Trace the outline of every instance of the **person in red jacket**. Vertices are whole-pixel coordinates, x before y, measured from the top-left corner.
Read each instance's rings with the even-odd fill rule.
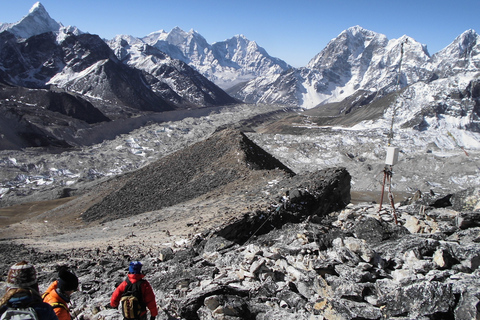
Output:
[[[150,312],[150,320],[154,320],[158,314],[158,312],[155,295],[151,286],[148,281],[144,279],[145,275],[141,272],[142,266],[141,261],[131,261],[129,267],[128,278],[124,281],[116,288],[111,297],[110,303],[110,307],[114,308],[118,307],[123,294],[128,284],[128,280],[132,285],[139,281],[142,281],[140,286],[141,290],[141,294],[143,302],[144,307],[142,311],[138,320],[146,320],[147,316],[147,307]]]
[[[71,320],[70,310],[67,304],[70,302],[70,298],[73,293],[78,290],[78,284],[79,284],[77,276],[69,271],[65,267],[61,267],[58,271],[58,280],[54,281],[47,289],[43,295],[42,294],[43,301],[49,304],[53,307],[56,314],[59,320]]]

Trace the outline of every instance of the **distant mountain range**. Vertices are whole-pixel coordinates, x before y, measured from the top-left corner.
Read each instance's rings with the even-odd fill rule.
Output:
[[[431,57],[425,47],[410,37],[404,36],[399,39],[389,40],[383,35],[355,26],[346,30],[333,40],[303,68],[293,69],[279,75],[273,76],[268,75],[257,78],[236,89],[234,96],[247,102],[280,103],[302,106],[308,108],[331,102],[339,102],[360,90],[368,91],[383,95],[418,82],[430,82],[436,79],[463,74],[467,72],[478,72],[480,65],[480,39],[478,34],[472,30],[466,31],[447,47]]]
[[[272,57],[260,46],[240,35],[224,41],[210,44],[194,30],[187,32],[175,27],[171,32],[158,31],[141,38],[123,35],[107,40],[81,31],[76,27],[66,27],[52,19],[39,1],[19,22],[0,24],[0,86],[3,90],[3,99],[0,104],[3,117],[17,121],[19,126],[31,134],[23,117],[26,112],[32,117],[28,126],[37,123],[37,132],[46,121],[31,121],[36,117],[27,106],[39,96],[39,107],[48,110],[64,110],[63,115],[75,119],[74,131],[84,125],[85,116],[79,118],[79,112],[70,112],[59,107],[59,95],[78,101],[72,105],[87,107],[102,115],[92,122],[99,122],[131,117],[147,113],[227,105],[242,102],[257,104],[271,103],[302,107],[306,109],[319,108],[330,117],[344,116],[403,89],[403,104],[411,103],[413,95],[419,99],[410,108],[415,111],[404,117],[404,124],[425,128],[432,122],[425,119],[432,116],[439,119],[455,104],[460,111],[454,113],[462,117],[461,126],[477,131],[478,85],[480,61],[480,48],[479,35],[473,30],[467,30],[444,49],[431,56],[424,45],[407,36],[389,41],[384,35],[355,26],[344,31],[334,39],[303,68],[293,68],[282,60]],[[29,100],[14,95],[15,92],[28,92]],[[0,137],[0,149],[14,142],[2,143]],[[382,106],[386,111],[391,100]],[[44,89],[52,93],[45,96]],[[58,123],[53,117],[49,122]],[[456,103],[447,103],[446,98]],[[23,90],[12,90],[20,86]]]
[[[145,43],[153,46],[166,53],[172,57],[181,60],[190,65],[216,84],[225,89],[239,83],[251,80],[259,76],[276,75],[281,73],[291,68],[287,63],[280,59],[272,57],[262,47],[258,46],[256,42],[248,40],[242,35],[238,35],[224,41],[214,43],[210,45],[206,41],[200,34],[193,30],[186,32],[177,27],[168,32],[162,31],[155,32],[141,39]]]
[[[87,34],[74,27],[64,27],[52,19],[40,3],[36,3],[27,15],[18,22],[1,26],[0,49],[2,68],[1,77],[5,83],[37,89],[56,88],[81,95],[90,100],[92,104],[110,116],[127,112],[133,113],[137,110],[158,112],[183,108],[231,104],[237,102],[222,90],[186,64],[169,57],[155,48],[147,45],[137,47],[120,41],[114,52],[106,43],[96,35]],[[131,67],[134,57],[139,68]],[[125,55],[123,50],[128,51]]]

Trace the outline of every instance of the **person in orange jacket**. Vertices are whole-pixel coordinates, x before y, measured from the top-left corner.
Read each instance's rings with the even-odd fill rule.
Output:
[[[138,320],[146,320],[147,316],[147,307],[150,312],[150,320],[154,320],[158,314],[158,312],[155,295],[151,286],[148,281],[144,279],[145,275],[141,272],[142,266],[141,261],[132,261],[129,265],[129,270],[126,281],[124,281],[116,288],[111,297],[110,306],[108,307],[114,308],[118,307],[123,294],[128,284],[127,280],[132,284],[133,284],[139,281],[142,281],[140,285],[142,298],[144,307],[142,311]]]
[[[52,306],[59,320],[71,320],[70,310],[67,304],[70,302],[70,298],[73,293],[78,290],[78,280],[77,276],[67,270],[67,269],[63,267],[58,270],[58,280],[55,281],[50,285],[42,296],[44,301]]]

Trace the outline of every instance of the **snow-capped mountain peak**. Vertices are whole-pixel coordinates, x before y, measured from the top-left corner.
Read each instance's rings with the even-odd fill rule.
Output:
[[[364,28],[358,25],[354,26],[353,26],[346,29],[343,33],[348,33],[355,37],[361,34],[362,35],[375,35],[376,33],[367,29]]]
[[[455,41],[455,42],[458,46],[458,50],[459,56],[465,56],[471,53],[471,49],[478,45],[478,41],[477,43],[479,37],[477,33],[473,29],[469,29],[460,35]]]
[[[39,1],[33,5],[28,14],[19,21],[15,23],[4,24],[0,26],[0,31],[4,31],[6,30],[14,34],[15,36],[26,39],[31,37],[37,35],[47,32],[57,32],[64,26],[60,23],[59,23],[52,19],[44,7]]]
[[[386,46],[388,40],[385,35],[368,30],[358,26],[354,26],[347,29],[340,33],[336,38],[332,39],[322,51],[318,54],[307,64],[307,68],[315,69],[319,70],[326,67],[330,68],[336,64],[343,64],[345,60],[360,59],[365,51],[370,52],[376,47],[382,46]]]
[[[480,45],[479,36],[473,29],[469,29],[457,37],[452,43],[442,50],[435,55],[447,55],[454,56],[458,58],[463,58],[474,53],[476,48],[478,54],[478,49]]]
[[[256,42],[248,40],[244,35],[237,35],[224,41],[209,44],[205,38],[196,31],[192,29],[187,32],[178,27],[174,27],[169,33],[162,30],[152,33],[140,40],[166,53],[171,57],[182,61],[190,65],[219,86],[223,88],[228,88],[238,83],[250,80],[261,75],[268,75],[279,74],[291,67],[282,60],[269,56],[265,49],[259,46]]]
[[[39,13],[42,15],[46,13],[48,14],[45,9],[43,5],[39,2],[36,2],[29,11],[29,14],[33,14],[38,11],[42,13]]]
[[[480,68],[480,36],[473,29],[469,29],[460,35],[451,43],[432,57],[433,68],[437,76],[443,78],[462,72],[477,72]]]

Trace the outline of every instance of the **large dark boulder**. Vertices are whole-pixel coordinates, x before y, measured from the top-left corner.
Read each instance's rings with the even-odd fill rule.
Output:
[[[248,240],[250,237],[264,234],[276,228],[280,228],[287,223],[297,223],[309,219],[319,221],[330,212],[344,208],[350,201],[350,175],[345,168],[332,168],[296,176],[286,179],[280,183],[283,189],[290,190],[288,196],[284,196],[276,206],[272,207],[265,211],[259,210],[238,218],[216,232],[217,235],[240,243]]]

